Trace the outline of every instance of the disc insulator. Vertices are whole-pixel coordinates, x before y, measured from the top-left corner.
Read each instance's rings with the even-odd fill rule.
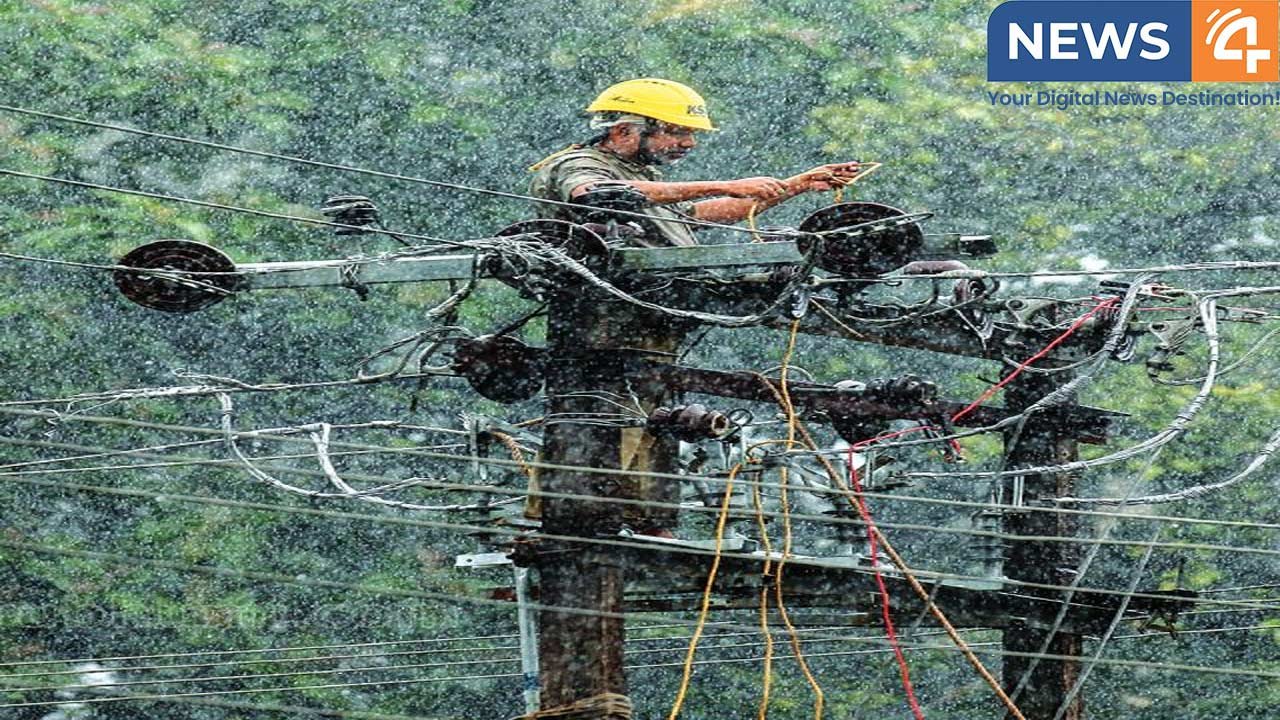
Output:
[[[207,244],[188,240],[162,240],[143,245],[131,251],[119,260],[118,264],[135,270],[117,269],[113,275],[116,286],[127,299],[150,309],[174,313],[189,313],[214,305],[242,287],[242,279],[236,272],[236,265],[225,253]],[[163,270],[168,272],[158,277],[146,270]]]
[[[883,204],[864,202],[853,202],[829,206],[809,215],[798,228],[804,233],[826,233],[816,264],[828,272],[847,277],[874,277],[905,265],[917,257],[924,243],[923,231],[916,222],[897,224],[889,219],[906,215],[904,211]],[[816,238],[802,234],[798,240],[799,251],[807,254],[812,247]],[[866,224],[887,220],[883,227]],[[848,229],[848,235],[842,235],[840,231]]]

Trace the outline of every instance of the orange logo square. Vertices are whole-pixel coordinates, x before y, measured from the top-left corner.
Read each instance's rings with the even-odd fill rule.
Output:
[[[1257,0],[1214,1],[1210,0],[1192,0],[1192,81],[1197,82],[1280,82],[1280,2]]]

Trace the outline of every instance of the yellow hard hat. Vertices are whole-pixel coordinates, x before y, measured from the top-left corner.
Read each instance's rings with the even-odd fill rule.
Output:
[[[705,100],[693,89],[678,82],[654,78],[642,78],[618,83],[607,88],[586,108],[586,112],[616,112],[641,116],[676,125],[703,130],[714,130],[707,112]]]

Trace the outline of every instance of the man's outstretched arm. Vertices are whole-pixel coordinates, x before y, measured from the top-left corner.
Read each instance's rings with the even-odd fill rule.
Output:
[[[719,197],[739,199],[745,202],[776,202],[788,192],[786,181],[771,177],[754,177],[727,181],[668,182],[660,181],[628,180],[611,182],[623,182],[646,196],[652,203],[661,205]],[[569,196],[574,199],[589,190],[594,183],[588,182],[575,186]]]
[[[830,191],[842,186],[858,175],[860,165],[857,161],[823,165],[783,180],[786,192],[769,198],[723,197],[701,201],[694,205],[694,215],[697,219],[729,224],[739,222],[750,216],[753,211],[757,215],[783,201],[807,192]]]

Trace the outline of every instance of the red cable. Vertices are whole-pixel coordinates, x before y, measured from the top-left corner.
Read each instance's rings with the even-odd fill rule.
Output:
[[[868,529],[870,560],[879,592],[887,637],[896,658],[908,703],[916,720],[924,720],[923,712],[916,697],[905,656],[901,648],[891,616],[889,595],[878,562],[878,547],[876,539],[876,528],[862,494],[862,488],[854,462],[854,453],[857,448],[866,446],[876,441],[898,436],[925,428],[921,426],[879,436],[855,445],[849,448],[849,459],[850,477],[858,510]]]
[[[858,511],[868,529],[870,560],[881,600],[882,614],[888,640],[895,655],[907,700],[914,717],[918,720],[924,720],[924,716],[915,693],[908,666],[899,642],[890,612],[890,600],[878,560],[878,546],[876,538],[876,528],[863,494],[863,490],[854,462],[854,452],[876,442],[899,437],[908,433],[929,429],[929,426],[917,426],[894,432],[887,433],[849,446],[849,458],[850,478]],[[1030,365],[1044,357],[1073,334],[1093,316],[1118,302],[1118,298],[1111,298],[1100,303],[1078,318],[1068,329],[1031,357],[1022,363],[1006,377],[986,390],[979,398],[952,416],[952,421],[958,421],[1005,387],[1025,371]]]
[[[1057,337],[1041,350],[1020,365],[1012,372],[998,383],[992,386],[977,399],[952,417],[953,422],[957,421],[971,412],[1010,383],[1033,363],[1047,355],[1075,332],[1094,315],[1118,302],[1119,298],[1111,298],[1094,307],[1076,320],[1067,330]]]

